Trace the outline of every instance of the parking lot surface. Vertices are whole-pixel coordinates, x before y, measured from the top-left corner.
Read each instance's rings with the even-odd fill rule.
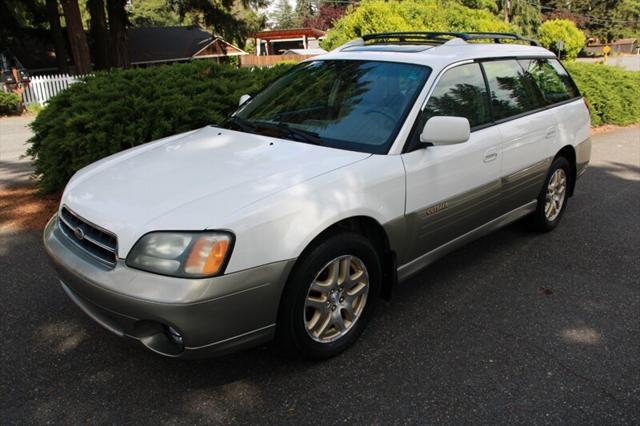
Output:
[[[471,244],[441,260],[396,289],[392,302],[380,304],[374,320],[354,347],[338,357],[320,364],[285,358],[269,346],[216,359],[192,361],[166,359],[123,341],[92,322],[65,295],[45,257],[39,231],[0,231],[0,309],[1,354],[0,423],[220,423],[302,424],[315,423],[493,423],[640,424],[640,129],[632,128],[594,136],[593,163],[580,181],[559,229],[547,234],[533,234],[517,223]]]

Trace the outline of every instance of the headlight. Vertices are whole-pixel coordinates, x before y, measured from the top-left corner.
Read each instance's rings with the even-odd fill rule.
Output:
[[[233,238],[232,234],[221,232],[152,232],[141,237],[127,256],[126,263],[130,267],[160,274],[186,278],[199,278],[217,275],[223,272],[232,248]]]

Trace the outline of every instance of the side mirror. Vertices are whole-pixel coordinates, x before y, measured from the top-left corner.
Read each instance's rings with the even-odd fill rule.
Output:
[[[250,99],[251,99],[251,96],[247,94],[243,95],[242,95],[239,100],[239,105],[242,105]]]
[[[420,141],[424,143],[430,143],[434,145],[451,145],[466,142],[470,136],[470,125],[468,119],[463,117],[445,116],[434,116],[429,119],[425,125],[420,136]]]

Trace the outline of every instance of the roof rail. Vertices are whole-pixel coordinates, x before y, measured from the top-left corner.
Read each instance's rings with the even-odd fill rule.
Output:
[[[465,41],[478,40],[493,40],[494,43],[500,43],[504,40],[512,40],[523,41],[533,46],[539,46],[538,42],[534,40],[524,38],[516,34],[510,33],[476,32],[390,32],[386,33],[380,33],[368,34],[361,37],[363,43],[372,42],[372,44],[379,43],[410,44],[443,44],[453,38],[459,38]]]
[[[501,40],[512,40],[523,41],[533,46],[541,46],[536,40],[525,38],[513,33],[501,33],[479,32],[467,32],[462,34],[466,35],[467,37],[462,37],[464,41],[471,40],[475,40],[488,39],[492,40],[496,43],[501,43]]]

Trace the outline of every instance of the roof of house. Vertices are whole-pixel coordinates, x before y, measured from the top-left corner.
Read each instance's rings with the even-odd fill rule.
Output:
[[[247,53],[236,47],[226,42],[221,37],[215,36],[197,26],[184,26],[182,27],[149,27],[131,28],[127,29],[130,60],[132,64],[175,61],[188,59],[194,57],[214,57],[243,54]]]
[[[255,38],[259,38],[265,40],[272,40],[283,39],[307,37],[318,38],[323,37],[327,34],[323,31],[318,29],[312,28],[294,28],[292,29],[287,29],[264,31],[259,32],[253,35]]]

